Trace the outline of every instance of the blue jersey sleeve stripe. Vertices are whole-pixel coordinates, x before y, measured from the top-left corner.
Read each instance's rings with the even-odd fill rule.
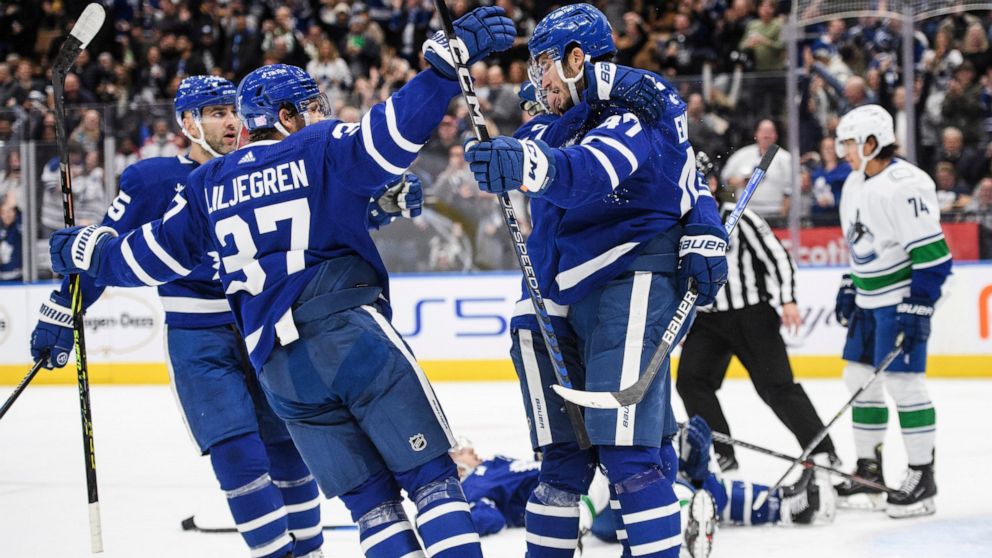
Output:
[[[626,159],[631,168],[630,174],[632,174],[637,170],[639,163],[635,155],[629,148],[619,141],[611,137],[599,135],[590,135],[581,141],[582,145],[586,145],[591,142],[600,142],[610,147],[616,151]]]
[[[410,141],[404,137],[398,128],[394,105],[391,97],[386,100],[385,116],[390,137],[397,146],[404,150],[415,154],[419,152],[423,145]]]
[[[164,250],[154,237],[151,223],[146,223],[141,228],[144,240],[153,254],[163,263],[175,273],[181,276],[188,276],[192,271],[183,266]]]
[[[581,147],[589,151],[600,164],[602,168],[609,178],[611,186],[614,190],[619,184],[619,178],[613,165],[607,156],[601,151],[589,145],[581,145]]]
[[[162,218],[163,223],[169,220],[181,211],[187,204],[185,197],[177,193],[170,204],[170,206]]]
[[[375,107],[367,113],[362,117],[361,126],[362,140],[366,151],[373,160],[385,171],[393,175],[400,175],[405,172],[406,167],[397,166],[385,158],[378,150],[374,142],[372,130],[372,117]]]
[[[129,233],[122,241],[120,247],[122,256],[126,264],[136,278],[146,285],[151,286],[156,286],[164,284],[164,281],[159,281],[155,279],[144,270],[138,262],[134,255],[129,241],[134,238],[133,233]]]

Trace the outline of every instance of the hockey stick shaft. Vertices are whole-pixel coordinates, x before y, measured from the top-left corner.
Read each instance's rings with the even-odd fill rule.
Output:
[[[90,3],[78,18],[69,36],[61,47],[53,66],[53,84],[55,101],[57,142],[60,161],[60,174],[65,226],[70,228],[75,224],[68,143],[65,125],[65,110],[63,92],[65,78],[77,57],[99,31],[105,18],[105,12],[100,4]],[[70,275],[70,298],[73,317],[74,340],[82,430],[89,514],[91,553],[103,552],[102,531],[96,470],[92,415],[89,393],[89,383],[84,330],[82,297],[78,275]]]
[[[197,525],[195,516],[191,516],[181,521],[181,527],[183,531],[189,531],[212,534],[227,533],[238,533],[237,527],[206,527]],[[358,526],[354,524],[342,524],[338,525],[323,525],[322,528],[325,531],[336,531],[357,530]]]
[[[47,357],[43,357],[41,360],[36,361],[28,373],[16,387],[12,393],[0,408],[0,420],[5,415],[28,385],[35,377],[41,368],[44,361]]]
[[[792,462],[805,468],[811,468],[828,472],[856,483],[889,493],[897,493],[898,491],[881,484],[853,474],[848,473],[832,467],[818,464],[808,459],[800,461],[798,458],[760,446],[736,439],[720,432],[712,431],[711,436],[714,441],[737,446],[786,461]]]
[[[554,390],[567,400],[585,407],[602,408],[619,408],[639,403],[647,393],[655,377],[668,357],[695,305],[698,295],[694,282],[690,280],[688,289],[676,308],[675,314],[667,326],[662,336],[662,341],[656,349],[643,373],[633,385],[615,392],[590,392],[561,389],[556,386]],[[729,237],[755,190],[763,179],[771,163],[779,149],[778,145],[773,144],[765,153],[758,166],[753,171],[734,209],[724,226]]]
[[[503,193],[498,196],[503,221],[509,233],[519,267],[524,275],[525,281],[558,382],[562,386],[570,388],[572,385],[551,319],[539,289],[539,285],[526,245],[526,240],[521,230],[508,193]],[[477,141],[489,141],[490,137],[464,56],[465,50],[456,46],[457,37],[454,31],[453,22],[445,0],[434,0],[456,69],[461,90],[469,110],[469,114]],[[583,450],[591,446],[580,407],[566,401],[564,405],[578,444]]]
[[[814,437],[803,450],[799,458],[785,472],[769,490],[770,493],[781,486],[787,477],[795,468],[798,464],[808,459],[817,446],[825,439],[833,425],[839,420],[854,403],[877,379],[880,375],[897,357],[902,351],[901,347],[904,336],[900,332],[895,341],[895,346],[885,357],[879,365],[873,371],[870,377],[856,390],[845,404],[821,430]],[[767,496],[759,495],[751,509],[756,510],[760,508]]]

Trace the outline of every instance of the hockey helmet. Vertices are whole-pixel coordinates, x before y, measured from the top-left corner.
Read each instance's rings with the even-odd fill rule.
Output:
[[[527,45],[531,55],[529,66],[529,75],[537,90],[540,98],[543,93],[541,85],[544,72],[549,71],[552,66],[556,68],[561,79],[568,85],[574,102],[579,100],[575,85],[582,74],[567,79],[560,63],[570,47],[577,46],[583,50],[587,60],[596,59],[617,52],[612,36],[612,29],[605,15],[592,5],[583,3],[566,5],[553,10],[538,23]]]
[[[876,157],[883,147],[896,144],[893,118],[885,109],[878,105],[872,104],[858,107],[851,110],[841,118],[836,129],[835,151],[838,157],[842,159],[846,156],[846,147],[844,142],[853,140],[858,147],[862,162],[862,167],[867,161]],[[863,147],[868,138],[874,136],[877,144],[873,152],[867,155],[863,155]]]
[[[230,106],[235,105],[236,97],[236,86],[229,80],[216,76],[197,75],[185,78],[179,85],[174,102],[175,117],[181,131],[191,141],[199,145],[215,157],[221,156],[206,143],[201,121],[201,114],[203,109],[209,106]],[[184,112],[190,112],[199,133],[199,138],[192,137],[186,130],[183,124],[183,116]]]
[[[305,119],[308,126],[313,116],[328,117],[331,113],[326,98],[322,95],[315,80],[301,68],[284,64],[272,64],[256,69],[243,78],[237,89],[237,111],[244,126],[250,131],[274,128],[287,137],[289,133],[279,121],[279,111],[283,108],[292,108]]]

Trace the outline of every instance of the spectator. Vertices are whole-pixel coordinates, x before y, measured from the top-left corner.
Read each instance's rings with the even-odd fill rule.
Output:
[[[23,193],[20,154],[19,150],[15,149],[10,149],[6,154],[6,159],[4,167],[0,172],[0,198],[4,199],[9,203],[17,205],[23,203]]]
[[[521,125],[521,113],[516,92],[513,86],[505,83],[505,77],[502,68],[497,65],[492,65],[486,72],[488,87],[485,99],[487,105],[486,110],[486,116],[492,119],[501,133],[510,134]]]
[[[77,225],[86,225],[100,222],[107,205],[103,181],[102,169],[98,168],[99,152],[84,154],[77,144],[69,144],[70,171],[73,177],[73,198]],[[46,164],[41,173],[42,189],[41,223],[42,227],[40,238],[47,238],[53,232],[64,227],[64,222],[59,165],[59,160],[56,156]]]
[[[980,182],[974,193],[972,199],[965,208],[967,212],[972,213],[975,221],[979,224],[979,250],[981,259],[992,259],[992,176],[985,176]]]
[[[227,39],[223,51],[221,66],[225,71],[230,79],[236,83],[249,72],[254,69],[254,64],[258,57],[260,48],[258,36],[254,29],[248,27],[248,19],[239,9],[233,18],[233,26]]]
[[[432,12],[425,8],[423,0],[397,0],[398,6],[393,11],[388,25],[392,38],[391,43],[398,55],[414,66],[419,64],[421,45],[427,39]]]
[[[458,123],[455,117],[449,115],[444,117],[432,137],[421,151],[415,163],[415,168],[427,174],[431,177],[437,177],[449,164],[450,158],[449,154],[452,146],[456,145],[461,146],[461,139],[459,135]]]
[[[12,197],[0,194],[0,282],[18,282],[23,279],[22,232],[22,224],[21,213]]]
[[[727,144],[724,136],[730,124],[718,115],[707,112],[705,103],[701,94],[693,93],[688,96],[687,105],[688,133],[691,141],[698,151],[702,151],[709,154],[713,157],[723,157],[727,152]]]
[[[775,16],[775,2],[771,0],[761,0],[758,10],[758,18],[752,20],[747,23],[744,36],[739,45],[739,49],[749,51],[754,62],[754,71],[778,71],[784,69],[784,44],[781,37],[782,27],[782,21]]]
[[[286,6],[281,6],[275,10],[274,20],[266,20],[262,26],[263,36],[261,45],[263,52],[277,52],[283,55],[279,58],[283,63],[301,66],[305,65],[306,61],[302,46],[302,36],[296,28],[296,21],[290,8]]]
[[[725,10],[721,18],[717,20],[713,34],[713,42],[717,51],[717,71],[723,73],[729,73],[738,65],[749,66],[751,61],[741,57],[750,50],[740,48],[747,30],[749,9],[749,0],[732,0],[729,7]]]
[[[970,202],[971,189],[959,177],[955,167],[952,163],[944,161],[937,164],[934,177],[937,189],[936,195],[942,214],[963,210]]]
[[[78,126],[70,133],[69,140],[80,145],[85,153],[101,149],[102,145],[102,129],[100,111],[93,109],[89,109],[83,112],[83,116]]]
[[[114,159],[114,167],[115,177],[119,177],[125,169],[139,160],[139,151],[134,141],[131,137],[125,135],[117,141],[117,149]]]
[[[441,204],[448,205],[452,204],[464,184],[474,185],[475,179],[464,159],[464,147],[459,143],[455,143],[449,147],[448,165],[436,178],[433,188],[429,190],[430,195],[434,196]]]
[[[662,61],[662,67],[669,75],[695,75],[701,73],[704,54],[701,50],[702,45],[700,40],[701,34],[698,28],[698,24],[692,22],[688,14],[679,13],[674,16],[674,29],[668,40],[663,43],[659,41],[658,48]]]
[[[153,157],[173,157],[179,155],[179,149],[176,142],[177,136],[170,131],[168,122],[163,118],[158,118],[153,125],[153,134],[145,142],[140,151],[140,158],[145,159]]]
[[[820,141],[819,158],[819,164],[811,168],[812,194],[811,215],[815,225],[824,224],[836,224],[838,216],[838,204],[840,199],[842,187],[852,169],[847,161],[838,159],[835,150],[835,141],[833,137],[826,137]]]
[[[966,144],[964,136],[960,129],[949,126],[942,131],[941,138],[941,146],[936,158],[940,162],[949,162],[955,167],[956,173],[960,178],[970,186],[977,184],[984,172],[984,162],[981,155],[972,147]],[[935,175],[937,170],[935,165],[933,171]]]
[[[983,136],[982,121],[983,113],[980,101],[981,87],[975,80],[975,71],[971,62],[965,60],[955,69],[953,77],[949,82],[941,110],[944,125],[957,127],[963,135],[966,143],[973,144],[979,141]]]
[[[782,148],[773,160],[761,186],[755,190],[748,207],[770,222],[774,226],[781,226],[788,215],[792,190],[791,173],[791,154]],[[754,135],[755,143],[738,149],[729,158],[721,173],[721,179],[728,186],[736,190],[742,189],[746,184],[753,170],[769,147],[778,141],[778,135],[775,123],[769,119],[763,119],[757,124]]]
[[[964,60],[971,63],[977,75],[984,75],[990,66],[992,51],[989,50],[989,41],[984,26],[980,23],[974,23],[968,27],[967,31],[963,40],[961,50]]]
[[[469,241],[466,236],[462,224],[456,221],[452,223],[450,234],[433,236],[429,242],[429,257],[430,269],[434,271],[469,271],[472,267],[472,249]]]
[[[136,85],[139,95],[145,98],[149,103],[157,99],[162,99],[165,95],[165,91],[169,77],[162,59],[161,51],[158,47],[153,45],[147,50],[144,64],[141,65],[136,78]]]
[[[344,92],[352,86],[352,76],[348,65],[339,55],[337,48],[331,40],[325,38],[320,41],[318,46],[317,57],[310,61],[307,66],[307,71],[317,82],[332,105],[337,101],[345,96]]]
[[[12,107],[22,102],[21,95],[22,91],[17,82],[11,74],[10,66],[6,63],[0,62],[0,109],[7,107]]]
[[[351,71],[353,75],[369,75],[369,69],[380,65],[382,61],[381,54],[381,47],[383,40],[383,33],[377,24],[369,20],[368,14],[360,13],[352,16],[349,21],[349,31],[344,39],[342,51],[350,62]]]
[[[34,78],[34,66],[29,60],[22,60],[16,65],[15,78],[20,88],[28,94],[33,91],[43,91],[44,87],[42,83]]]

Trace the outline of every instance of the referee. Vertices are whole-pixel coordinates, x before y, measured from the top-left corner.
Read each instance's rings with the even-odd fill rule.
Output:
[[[750,210],[745,210],[731,236],[727,255],[728,281],[711,306],[701,308],[686,338],[678,365],[676,386],[689,416],[701,415],[714,430],[730,435],[730,429],[716,394],[723,382],[732,356],[737,356],[747,370],[759,395],[804,448],[824,426],[802,386],[795,382],[780,328],[783,324],[791,331],[797,332],[802,323],[795,299],[795,266],[793,260],[772,232],[766,221]],[[732,197],[711,175],[712,165],[703,152],[698,159],[700,170],[705,172],[719,202],[723,202],[721,214],[724,221],[735,205],[728,200]],[[737,469],[737,463],[732,445],[713,442],[722,471]],[[812,453],[835,453],[832,441],[827,436]],[[776,301],[781,307],[781,318],[771,302]]]

